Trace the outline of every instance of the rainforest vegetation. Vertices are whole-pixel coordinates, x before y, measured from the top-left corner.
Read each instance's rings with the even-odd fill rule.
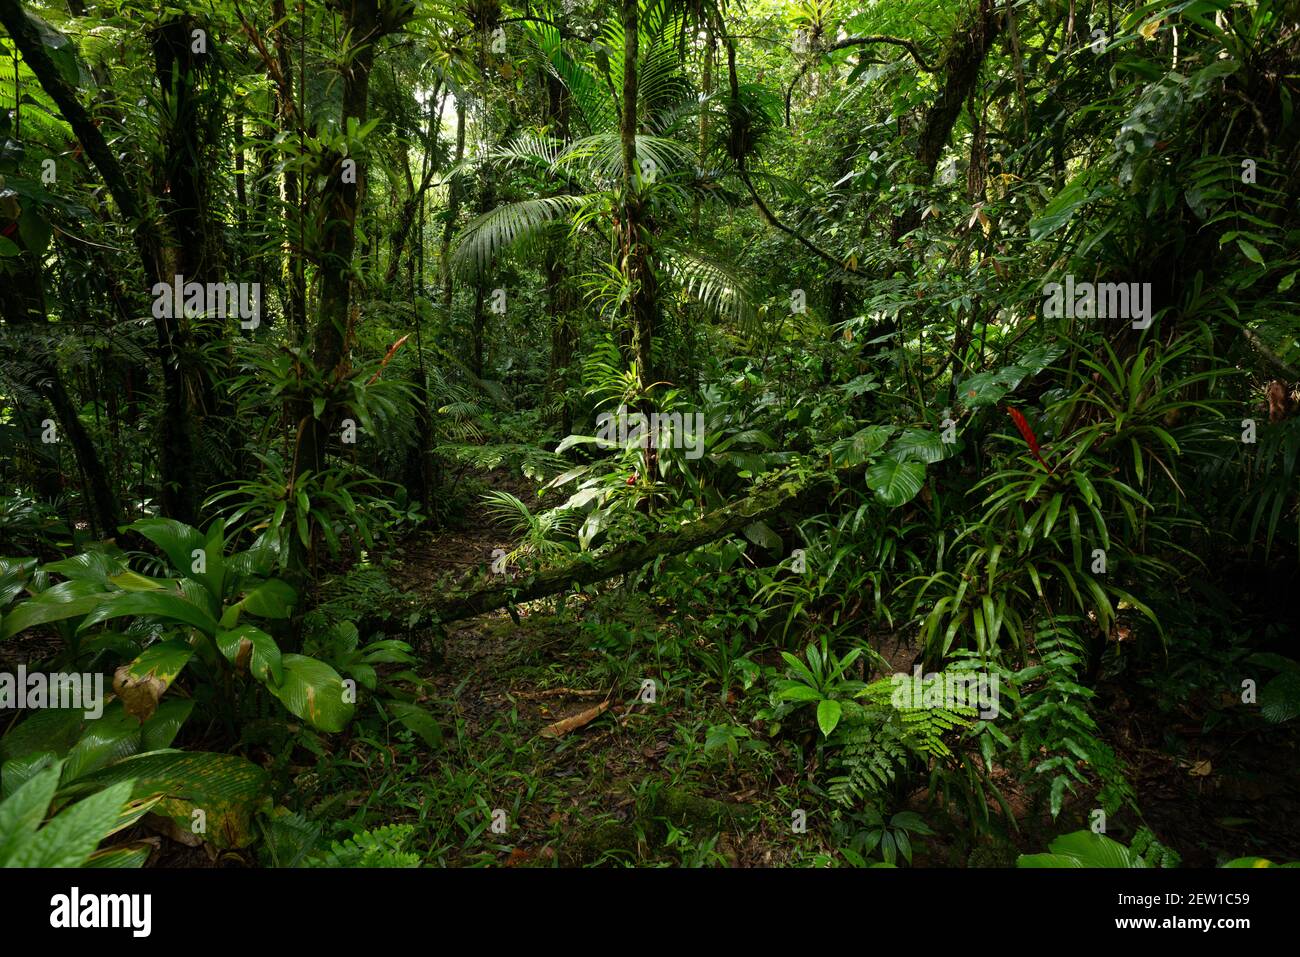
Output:
[[[1167,867],[1282,866],[1300,855],[1300,2],[1285,0],[0,0],[0,865],[19,867]]]

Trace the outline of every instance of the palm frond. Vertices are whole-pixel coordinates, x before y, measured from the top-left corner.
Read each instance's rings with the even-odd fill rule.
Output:
[[[521,134],[508,144],[492,152],[490,156],[495,159],[511,160],[540,167],[548,170],[553,167],[561,151],[562,143],[558,140],[534,134]]]
[[[592,132],[610,131],[617,128],[617,107],[610,90],[592,70],[569,54],[565,49],[558,29],[553,24],[525,21],[524,27],[546,61],[548,68],[566,87],[586,128]]]
[[[609,183],[621,179],[623,168],[621,139],[616,132],[595,134],[578,140],[565,149],[556,159],[556,168],[562,168],[571,164],[581,166]],[[644,170],[647,163],[653,164],[658,179],[680,172],[689,172],[693,175],[695,167],[695,155],[691,146],[680,141],[664,137],[638,134],[636,138],[636,160]]]
[[[716,316],[740,323],[747,323],[753,316],[755,296],[748,283],[731,265],[692,250],[674,248],[665,250],[664,266],[689,295],[697,300]]]
[[[453,264],[459,269],[475,274],[486,272],[491,262],[502,250],[536,234],[539,230],[589,203],[588,197],[565,195],[543,197],[503,205],[482,215],[467,225],[455,242],[451,256]]]

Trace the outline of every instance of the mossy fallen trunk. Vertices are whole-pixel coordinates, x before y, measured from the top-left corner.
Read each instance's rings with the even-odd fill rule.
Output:
[[[713,827],[721,829],[751,827],[757,820],[757,810],[751,806],[726,802],[698,795],[679,787],[667,787],[658,792],[651,806],[651,816],[665,818],[675,826],[688,828]]]
[[[625,544],[600,555],[585,555],[568,565],[535,573],[526,579],[500,584],[483,584],[450,594],[433,605],[431,615],[442,623],[473,617],[500,608],[557,594],[575,586],[583,586],[631,572],[657,559],[682,554],[782,514],[798,515],[821,505],[836,485],[862,477],[865,465],[835,471],[781,479],[740,500],[676,529],[664,531],[645,541]]]

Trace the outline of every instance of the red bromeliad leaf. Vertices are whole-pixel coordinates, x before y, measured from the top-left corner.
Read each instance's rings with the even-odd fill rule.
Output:
[[[1052,471],[1042,456],[1038,442],[1028,422],[1022,413],[1014,408],[1008,407],[1007,411],[1037,460],[1050,472]]]
[[[382,371],[391,360],[396,353],[407,340],[410,334],[403,336],[390,347],[382,361],[379,368],[368,381],[366,385],[371,385],[379,378]]]

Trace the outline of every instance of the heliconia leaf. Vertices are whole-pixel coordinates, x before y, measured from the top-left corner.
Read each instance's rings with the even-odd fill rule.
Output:
[[[129,869],[142,868],[148,860],[153,850],[152,845],[145,843],[122,846],[116,846],[95,852],[82,866],[88,868],[121,869]]]
[[[205,544],[205,538],[199,530],[176,520],[164,518],[145,518],[132,523],[129,527],[153,543],[165,553],[177,575],[186,576],[193,574],[193,551],[202,550]]]
[[[0,558],[0,610],[6,606],[21,594],[37,564],[37,559],[8,559]]]
[[[239,603],[246,612],[257,617],[279,619],[288,618],[297,599],[296,591],[287,583],[278,579],[271,579],[258,585],[248,592]]]
[[[48,573],[60,575],[73,581],[93,581],[103,585],[108,584],[113,577],[127,571],[126,566],[117,558],[102,552],[90,551],[62,560],[45,564],[42,568]]]
[[[142,723],[153,715],[163,694],[194,654],[194,648],[182,638],[152,644],[132,662],[117,669],[112,684],[126,712]]]

